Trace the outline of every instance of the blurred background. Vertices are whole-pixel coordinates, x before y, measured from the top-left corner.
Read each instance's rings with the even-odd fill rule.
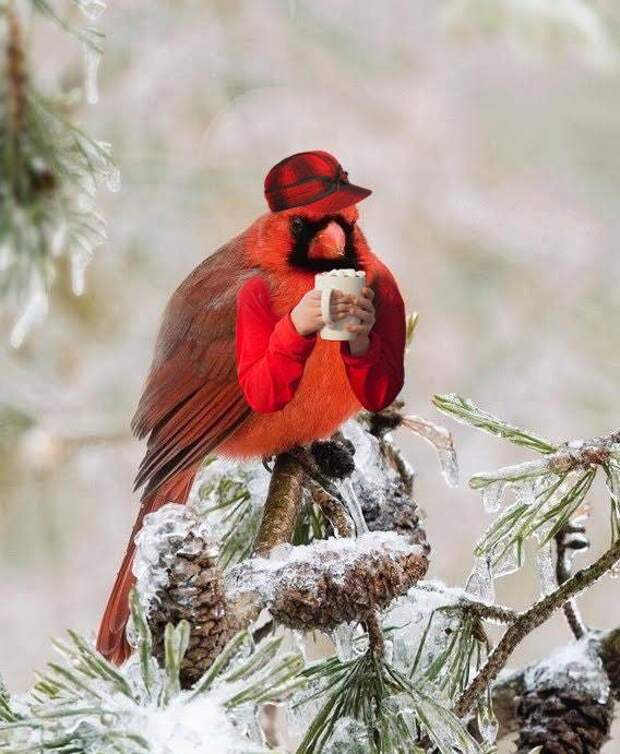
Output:
[[[376,251],[396,273],[409,308],[420,312],[420,323],[407,359],[406,410],[444,423],[454,430],[463,475],[459,489],[445,488],[432,450],[402,430],[397,438],[417,470],[417,496],[426,513],[433,558],[430,576],[462,586],[472,565],[472,547],[488,522],[478,495],[466,487],[470,473],[528,459],[528,452],[440,418],[429,402],[434,392],[457,392],[502,417],[557,440],[606,434],[620,427],[616,400],[620,383],[620,278],[618,190],[620,179],[620,64],[617,59],[620,11],[611,0],[588,4],[571,0],[465,0],[431,3],[421,0],[361,3],[350,0],[223,0],[150,3],[126,0],[110,5],[99,24],[107,36],[100,72],[100,102],[82,107],[79,118],[93,136],[111,142],[123,179],[121,192],[101,197],[110,236],[87,271],[85,295],[73,297],[67,273],[57,281],[48,319],[15,351],[3,330],[0,348],[0,668],[10,689],[24,690],[50,655],[50,640],[69,628],[94,632],[138,509],[131,483],[143,450],[127,430],[148,366],[162,310],[170,293],[197,263],[266,210],[261,183],[269,167],[291,152],[320,148],[336,153],[354,181],[375,191],[361,206],[361,224]],[[42,88],[82,85],[80,48],[48,26],[33,32],[40,48],[30,64]],[[602,627],[620,624],[618,581],[603,579],[580,600],[587,622]],[[522,644],[512,664],[524,664],[571,638],[560,615]],[[537,597],[536,577],[531,567],[498,583],[498,600],[520,607]],[[608,544],[608,501],[602,489],[592,492],[590,559]]]

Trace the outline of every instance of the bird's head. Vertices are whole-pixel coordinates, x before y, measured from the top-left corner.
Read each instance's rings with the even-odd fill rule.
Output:
[[[255,223],[249,250],[254,262],[260,267],[276,272],[316,273],[338,268],[358,268],[366,246],[364,238],[357,225],[359,214],[356,204],[372,192],[350,183],[347,175],[335,158],[327,153],[318,151],[295,154],[279,163],[269,173],[265,181],[265,192],[271,211],[262,217]]]

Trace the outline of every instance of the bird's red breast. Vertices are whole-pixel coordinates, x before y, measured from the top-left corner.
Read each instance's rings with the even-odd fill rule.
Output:
[[[292,400],[281,410],[267,414],[253,413],[217,450],[222,454],[239,457],[271,455],[298,444],[304,444],[330,435],[345,421],[361,409],[361,405],[350,386],[340,354],[340,342],[326,341],[317,336],[317,342],[306,363],[303,376]],[[244,249],[249,264],[259,264],[271,291],[271,304],[276,317],[285,316],[304,294],[314,287],[314,272],[292,269],[278,249],[284,242],[282,224],[274,224],[270,227],[259,223],[251,228]],[[365,269],[368,285],[375,283],[379,270],[383,265],[369,249],[361,231],[357,230],[356,245],[361,269]],[[357,209],[351,208],[348,216],[353,220],[357,215]]]

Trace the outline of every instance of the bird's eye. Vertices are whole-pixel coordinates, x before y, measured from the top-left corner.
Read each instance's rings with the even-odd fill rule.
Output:
[[[291,229],[294,235],[300,235],[304,228],[304,220],[299,216],[294,216],[291,221]]]

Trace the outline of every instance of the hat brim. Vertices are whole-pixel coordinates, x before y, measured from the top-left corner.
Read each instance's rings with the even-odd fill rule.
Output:
[[[315,201],[309,203],[303,206],[319,212],[328,214],[344,209],[361,201],[371,195],[372,191],[368,189],[348,183],[341,183],[337,190]]]

